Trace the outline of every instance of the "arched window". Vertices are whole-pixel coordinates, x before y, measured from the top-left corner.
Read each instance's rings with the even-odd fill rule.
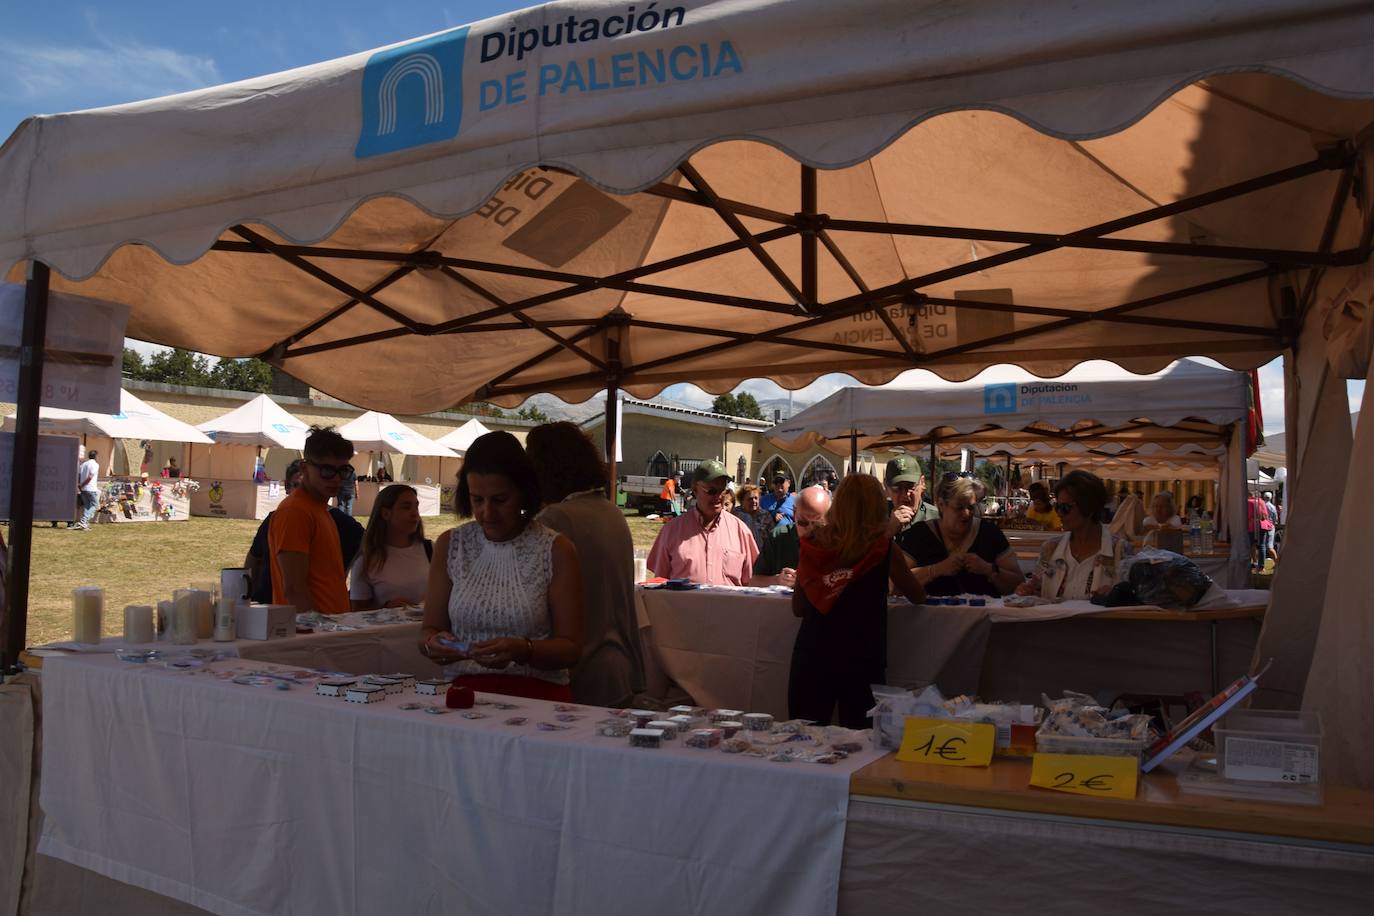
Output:
[[[818,454],[813,457],[803,469],[798,489],[818,484],[824,481],[838,481],[839,475],[835,468],[834,464],[823,455]]]
[[[646,476],[667,477],[672,473],[672,467],[671,463],[661,450],[655,453],[648,463],[646,472]]]
[[[779,473],[783,473],[792,481],[795,489],[797,478],[791,465],[780,454],[774,453],[762,466],[761,474],[766,484],[771,484],[774,476]]]

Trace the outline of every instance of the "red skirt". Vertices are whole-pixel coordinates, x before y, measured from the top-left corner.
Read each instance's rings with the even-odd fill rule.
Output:
[[[554,684],[542,679],[503,674],[481,674],[458,677],[454,683],[469,687],[475,692],[497,694],[559,702],[572,703],[571,686]]]

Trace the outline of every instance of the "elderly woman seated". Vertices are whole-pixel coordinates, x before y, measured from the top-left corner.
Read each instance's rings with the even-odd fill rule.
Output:
[[[1016,588],[1019,595],[1038,595],[1045,598],[1084,599],[1107,592],[1124,577],[1123,559],[1131,554],[1130,542],[1113,534],[1099,519],[1109,496],[1100,478],[1089,472],[1074,469],[1058,482],[1055,489],[1055,510],[1060,517],[1065,533],[1048,541],[1042,546],[1036,574]]]
[[[977,516],[978,488],[973,480],[962,477],[946,477],[935,494],[939,518],[913,524],[896,537],[896,542],[912,560],[917,579],[928,594],[939,596],[970,594],[999,596],[1009,592],[1023,579],[1015,555],[1006,538],[995,524],[985,522]]]
[[[1185,526],[1177,511],[1177,507],[1173,494],[1167,490],[1162,490],[1155,494],[1151,504],[1151,511],[1144,519],[1142,523],[1142,530],[1147,542],[1153,542],[1155,533],[1161,529],[1181,529]]]

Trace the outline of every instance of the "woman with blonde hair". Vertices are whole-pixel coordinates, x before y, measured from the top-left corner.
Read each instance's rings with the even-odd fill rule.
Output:
[[[944,596],[966,594],[998,596],[1011,592],[1023,579],[1015,554],[1006,537],[995,524],[985,523],[977,514],[978,493],[975,481],[957,476],[944,478],[937,490],[936,502],[940,517],[911,526],[904,535],[900,546],[910,556],[916,577],[930,594]]]
[[[887,656],[887,602],[889,578],[912,603],[923,603],[925,592],[888,536],[888,505],[882,484],[873,476],[851,473],[838,486],[824,525],[816,527],[812,536],[802,539],[792,605],[794,614],[802,619],[792,654],[788,693],[789,716],[829,724],[838,704],[838,722],[849,729],[866,727],[865,715],[874,703],[870,685],[884,682]]]
[[[432,543],[425,537],[415,488],[402,484],[393,484],[382,489],[374,502],[361,547],[350,571],[350,600],[352,611],[369,610],[384,607],[419,606],[425,597],[432,554]]]

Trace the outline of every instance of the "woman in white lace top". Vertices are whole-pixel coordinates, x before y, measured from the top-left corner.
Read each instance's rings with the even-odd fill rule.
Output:
[[[492,432],[477,439],[469,449],[459,475],[455,504],[457,513],[474,521],[438,536],[429,575],[420,651],[445,667],[445,673],[477,691],[564,701],[570,701],[569,670],[579,659],[583,610],[583,591],[576,549],[569,540],[534,520],[541,503],[535,472],[517,439],[507,432]]]

